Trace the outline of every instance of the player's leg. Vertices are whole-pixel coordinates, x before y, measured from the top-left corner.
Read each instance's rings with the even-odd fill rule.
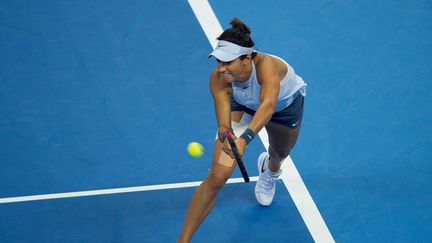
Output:
[[[211,169],[207,177],[200,186],[196,189],[188,207],[184,223],[178,242],[189,242],[199,226],[207,216],[213,207],[218,194],[232,174],[236,166],[236,162],[222,151],[222,143],[216,138],[214,145],[214,149]],[[231,116],[233,121],[236,122],[240,121],[243,112],[232,112]]]
[[[294,147],[297,141],[299,134],[303,115],[304,105],[304,97],[299,94],[298,95],[290,106],[284,110],[278,113],[274,114],[270,122],[266,125],[266,129],[268,134],[269,140],[269,153],[270,157],[269,162],[269,166],[270,171],[275,172],[279,171],[282,162],[290,153]]]
[[[264,206],[268,206],[272,203],[275,193],[276,187],[275,183],[282,172],[280,168],[283,161],[290,153],[296,144],[300,129],[303,112],[303,96],[299,95],[290,106],[280,112],[274,114],[269,123],[265,126],[268,134],[269,142],[268,152],[263,153],[259,156],[258,160],[259,178],[255,187],[255,193],[258,203]]]
[[[276,189],[276,181],[282,172],[280,169],[282,161],[287,157],[294,146],[297,140],[300,130],[300,126],[293,129],[280,124],[270,122],[266,126],[269,139],[269,152],[262,153],[259,157],[258,162],[259,178],[255,187],[255,195],[259,204],[263,206],[268,206],[272,204]]]
[[[222,145],[219,140],[216,140],[214,146],[214,151],[212,167],[207,178],[203,182],[196,190],[193,195],[188,208],[187,211],[182,231],[179,238],[179,242],[189,242],[196,230],[208,214],[213,207],[218,193],[231,175],[234,169],[234,165],[230,167],[226,166],[219,162],[220,155],[225,154],[222,150]],[[229,164],[231,161],[224,161],[223,163]]]
[[[272,172],[276,172],[280,170],[281,165],[283,161],[290,153],[294,147],[297,141],[299,135],[300,129],[300,125],[293,129],[283,125],[277,123],[269,122],[266,126],[267,131],[269,139],[269,149],[268,147],[269,155],[269,162],[268,167]]]

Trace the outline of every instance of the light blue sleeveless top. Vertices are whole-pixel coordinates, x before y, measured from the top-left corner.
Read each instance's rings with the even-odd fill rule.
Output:
[[[287,73],[284,78],[280,82],[280,91],[278,97],[277,103],[275,108],[275,112],[280,111],[287,107],[292,103],[296,96],[294,95],[298,92],[305,97],[306,93],[306,87],[307,85],[304,81],[300,76],[296,75],[294,69],[286,62],[282,59],[276,56],[270,55],[271,56],[277,58],[285,63],[287,67]],[[257,110],[260,103],[259,96],[260,98],[260,91],[261,87],[257,79],[255,66],[252,61],[252,72],[250,78],[245,82],[241,82],[233,81],[232,84],[233,91],[232,95],[235,100],[240,104],[245,106],[250,109]]]

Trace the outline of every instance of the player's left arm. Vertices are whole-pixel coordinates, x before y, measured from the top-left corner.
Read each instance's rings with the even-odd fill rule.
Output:
[[[252,130],[255,135],[267,124],[274,112],[278,97],[280,88],[280,81],[277,75],[277,68],[273,61],[270,57],[266,57],[261,60],[260,65],[257,65],[257,76],[260,82],[261,87],[260,96],[260,104],[256,111],[256,112],[251,121],[248,128]],[[239,145],[239,149],[243,151],[246,145],[246,141],[243,139],[238,139]]]

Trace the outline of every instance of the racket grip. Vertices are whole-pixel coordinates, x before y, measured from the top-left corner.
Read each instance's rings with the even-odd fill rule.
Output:
[[[239,160],[238,163],[240,170],[245,182],[247,183],[250,182],[250,178],[249,177],[243,162],[240,158],[240,162]]]
[[[230,145],[233,153],[237,161],[237,163],[238,165],[244,180],[246,183],[250,181],[250,179],[247,172],[243,162],[239,155],[237,147],[234,141],[231,137],[227,131],[227,135],[226,138],[227,138]]]

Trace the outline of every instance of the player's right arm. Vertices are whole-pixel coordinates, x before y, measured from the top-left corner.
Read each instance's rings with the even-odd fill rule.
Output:
[[[211,93],[213,98],[216,116],[218,127],[218,136],[221,141],[226,131],[231,129],[231,116],[230,97],[232,90],[230,83],[227,82],[222,79],[221,74],[217,71],[216,67],[210,75],[210,80],[209,84]]]

